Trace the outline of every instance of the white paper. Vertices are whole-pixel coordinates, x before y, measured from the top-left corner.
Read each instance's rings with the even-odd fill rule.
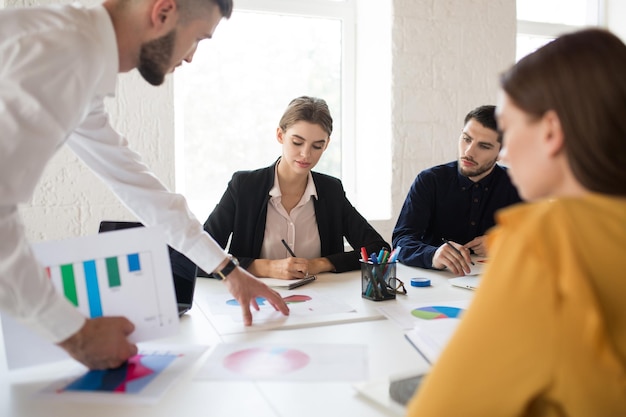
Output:
[[[459,319],[443,319],[439,320],[420,323],[412,330],[406,332],[405,336],[430,364],[434,364],[452,336],[460,321]]]
[[[209,347],[205,346],[175,346],[139,345],[139,354],[129,360],[128,364],[115,370],[81,372],[61,379],[47,387],[38,394],[42,399],[64,402],[76,402],[122,404],[151,404],[157,402],[166,392],[201,355]]]
[[[283,344],[219,344],[196,375],[195,379],[225,380],[238,381],[300,381],[313,382],[326,381],[330,382],[343,381],[362,381],[366,379],[368,374],[367,347],[362,345],[300,344],[287,343]]]
[[[373,316],[371,312],[359,312],[349,305],[343,302],[323,294],[302,287],[294,290],[279,292],[290,308],[289,317],[275,310],[263,297],[257,299],[260,308],[259,312],[252,309],[253,321],[253,326],[244,326],[240,305],[229,293],[214,294],[204,299],[199,299],[197,303],[207,316],[219,334],[232,334],[282,328],[296,328],[368,320],[381,317],[377,314]]]
[[[483,257],[474,257],[473,255],[472,260],[474,263],[474,265],[469,264],[470,268],[470,273],[465,275],[467,276],[482,275],[483,272],[486,267],[488,261],[487,258]]]
[[[287,280],[275,278],[263,277],[258,277],[262,282],[268,286],[273,288],[290,289],[294,289],[299,287],[313,282],[316,280],[316,276],[307,276],[306,278],[291,280]]]
[[[480,284],[481,278],[480,276],[464,276],[462,277],[450,278],[448,282],[451,285],[471,290],[476,290]]]
[[[132,343],[170,336],[178,333],[179,321],[168,250],[163,232],[157,228],[136,228],[58,241],[48,241],[32,245],[36,257],[46,270],[57,291],[73,301],[77,309],[87,317],[112,316],[126,316],[136,327],[129,339]],[[62,350],[46,341],[10,317],[6,316],[1,320],[8,368],[12,369],[49,362],[68,357]],[[26,343],[30,348],[24,349]]]
[[[364,382],[353,385],[354,389],[365,398],[391,412],[395,416],[406,416],[406,407],[393,400],[389,394],[389,390],[390,384],[389,380],[374,380],[372,381]]]
[[[406,331],[405,336],[410,343],[415,347],[431,365],[435,362],[456,329],[464,313],[470,305],[471,300],[462,300],[458,301],[448,301],[421,303],[406,303],[380,308],[380,311]]]

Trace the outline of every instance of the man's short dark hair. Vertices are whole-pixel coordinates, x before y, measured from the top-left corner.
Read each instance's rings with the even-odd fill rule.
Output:
[[[233,0],[175,0],[181,14],[181,19],[184,23],[197,17],[197,11],[206,8],[208,3],[217,5],[223,18],[229,19],[231,17],[233,10]]]
[[[498,132],[498,142],[502,142],[502,137],[498,129],[497,123],[495,115],[495,111],[496,107],[493,105],[482,105],[470,111],[466,116],[464,121],[464,125],[468,123],[472,119],[477,121],[485,127]]]
[[[215,3],[217,3],[221,13],[224,18],[228,19],[231,17],[233,9],[233,0],[215,0]]]

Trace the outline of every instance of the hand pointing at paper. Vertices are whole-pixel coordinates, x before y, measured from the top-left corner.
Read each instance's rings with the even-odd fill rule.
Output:
[[[224,281],[230,292],[239,303],[241,307],[245,325],[249,327],[252,323],[252,314],[249,306],[251,306],[258,311],[259,307],[256,301],[256,297],[263,297],[277,310],[285,315],[289,315],[289,309],[280,295],[260,281],[244,269],[237,267],[230,273]]]

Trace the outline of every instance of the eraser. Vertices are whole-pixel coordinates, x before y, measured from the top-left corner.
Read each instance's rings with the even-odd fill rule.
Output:
[[[427,287],[431,285],[431,281],[429,279],[425,278],[411,278],[411,286],[416,287]]]

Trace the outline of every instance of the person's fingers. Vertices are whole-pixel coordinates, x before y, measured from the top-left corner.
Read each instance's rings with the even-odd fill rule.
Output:
[[[449,251],[451,252],[446,252],[444,264],[453,274],[463,276],[467,272],[469,273],[469,269],[467,266],[464,261],[463,257],[459,255],[453,251]],[[466,272],[466,268],[468,268]]]
[[[249,304],[256,310],[254,311],[259,311],[260,309],[260,308],[257,301],[257,297],[254,297],[250,300]]]
[[[112,359],[105,361],[101,362],[99,368],[102,369],[114,369],[119,367],[125,363],[127,359],[123,359],[117,358],[119,359]]]
[[[472,262],[471,257],[470,250],[466,248],[461,248],[460,251],[464,261],[465,261],[466,264],[470,264]]]
[[[244,321],[244,325],[247,326],[251,326],[252,322],[252,314],[250,310],[250,305],[246,303],[241,303],[242,314]],[[256,300],[252,302],[256,304]],[[256,307],[257,311],[258,309],[258,304]]]
[[[277,311],[279,311],[286,315],[290,314],[289,313],[289,308],[282,297],[276,292],[272,290],[270,294],[267,298],[270,303],[275,309]]]
[[[136,344],[130,344],[130,356],[134,356],[138,354],[138,348]]]
[[[125,335],[127,336],[134,332],[135,328],[134,324],[131,321],[124,317],[119,317],[121,318],[119,319],[123,321],[123,326],[122,328]]]

